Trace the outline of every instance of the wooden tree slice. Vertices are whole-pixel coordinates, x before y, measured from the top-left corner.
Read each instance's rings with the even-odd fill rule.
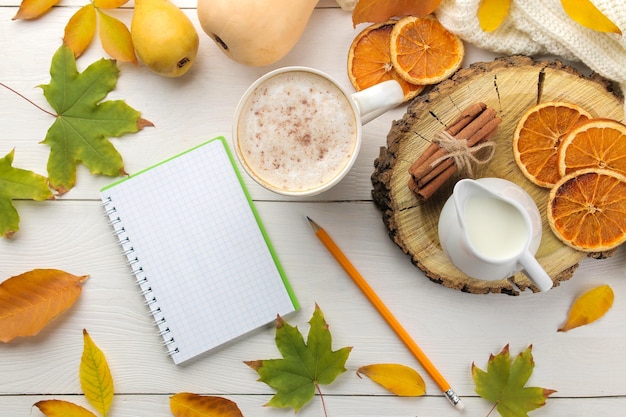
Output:
[[[530,287],[532,293],[539,290],[523,273],[498,281],[486,281],[467,277],[452,264],[440,246],[438,235],[439,214],[456,181],[468,174],[458,173],[452,178],[427,201],[419,201],[408,187],[408,169],[429,144],[436,132],[443,130],[462,111],[473,103],[482,102],[496,111],[502,120],[494,140],[497,144],[494,157],[489,163],[473,168],[474,177],[500,177],[514,182],[530,193],[542,213],[543,229],[541,244],[536,256],[557,286],[560,282],[571,278],[579,263],[588,254],[574,250],[561,243],[549,228],[545,213],[549,190],[535,185],[525,178],[516,164],[512,149],[513,134],[518,121],[529,108],[538,103],[558,100],[578,104],[594,116],[624,121],[623,96],[611,83],[597,76],[586,76],[558,61],[540,62],[527,57],[516,56],[498,59],[492,62],[475,64],[459,71],[450,79],[439,84],[428,94],[417,98],[411,103],[402,119],[394,122],[387,138],[387,148],[381,148],[372,177],[374,202],[383,210],[383,220],[388,228],[392,239],[431,280],[451,288],[472,293],[501,293],[516,295]],[[595,254],[601,257],[609,254]]]

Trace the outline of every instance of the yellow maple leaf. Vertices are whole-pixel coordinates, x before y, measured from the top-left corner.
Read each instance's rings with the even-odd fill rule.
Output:
[[[561,4],[568,15],[575,21],[581,25],[590,29],[601,32],[609,32],[619,34],[621,35],[621,30],[609,19],[589,0],[561,0]]]
[[[100,26],[99,35],[104,50],[112,57],[118,61],[123,62],[130,62],[137,64],[138,62],[136,57],[130,32],[124,23],[113,17],[98,10]]]
[[[478,18],[481,29],[486,32],[490,32],[495,30],[499,27],[509,14],[511,0],[481,0],[478,11]]]
[[[112,402],[114,394],[114,389],[113,380],[105,355],[94,342],[86,330],[83,330],[84,342],[84,347],[79,370],[79,375],[81,386],[86,398],[102,416],[106,416]]]
[[[83,284],[88,276],[76,276],[56,269],[36,269],[10,278],[0,284],[0,342],[9,342],[16,337],[34,336],[51,321],[74,304],[81,293]]]
[[[73,52],[75,57],[79,57],[91,42],[96,30],[96,10],[93,4],[90,3],[82,7],[71,17],[66,26],[63,40],[64,44],[70,48]]]
[[[611,307],[613,303],[614,297],[613,291],[609,285],[603,285],[592,289],[583,294],[575,300],[571,307],[566,321],[561,328],[558,329],[559,332],[565,332],[574,328],[588,324],[597,320],[603,316]]]
[[[170,397],[170,407],[172,412],[175,417],[243,417],[243,415],[238,407],[234,402],[224,398],[215,396],[206,396],[190,393],[182,392],[184,393],[178,393]]]
[[[398,364],[375,364],[360,367],[357,371],[357,375],[365,375],[394,394],[400,396],[421,396],[425,394],[425,384],[420,374],[412,368]]]
[[[61,400],[43,400],[34,404],[42,413],[48,417],[97,417],[93,413],[86,409],[73,403]]]

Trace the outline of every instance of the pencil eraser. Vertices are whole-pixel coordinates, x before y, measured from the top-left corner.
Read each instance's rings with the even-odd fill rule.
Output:
[[[459,410],[464,410],[465,408],[465,406],[463,402],[459,399],[459,401],[455,404],[455,408],[457,408]]]

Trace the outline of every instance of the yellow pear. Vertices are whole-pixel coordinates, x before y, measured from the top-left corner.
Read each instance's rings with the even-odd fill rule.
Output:
[[[198,0],[197,9],[198,17],[203,30],[211,37],[225,54],[234,60],[242,64],[252,66],[263,66],[271,64],[282,58],[291,51],[302,35],[319,0]]]
[[[135,0],[135,8],[131,23],[131,35],[135,50],[142,62],[150,69],[158,74],[169,77],[178,77],[187,72],[195,60],[199,45],[199,40],[197,32],[189,18],[176,6],[168,0]]]

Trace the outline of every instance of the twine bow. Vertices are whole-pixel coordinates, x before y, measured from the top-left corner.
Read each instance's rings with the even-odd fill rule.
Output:
[[[473,178],[473,173],[472,164],[481,165],[490,161],[494,156],[496,145],[495,141],[488,141],[477,144],[473,146],[468,146],[467,140],[463,139],[458,139],[451,135],[445,131],[439,131],[434,135],[433,142],[437,144],[442,148],[447,151],[447,154],[440,157],[431,163],[431,167],[435,167],[440,163],[448,159],[452,158],[456,166],[459,171],[466,170],[469,176]],[[483,157],[479,158],[474,155],[484,148],[488,148],[491,152]]]

